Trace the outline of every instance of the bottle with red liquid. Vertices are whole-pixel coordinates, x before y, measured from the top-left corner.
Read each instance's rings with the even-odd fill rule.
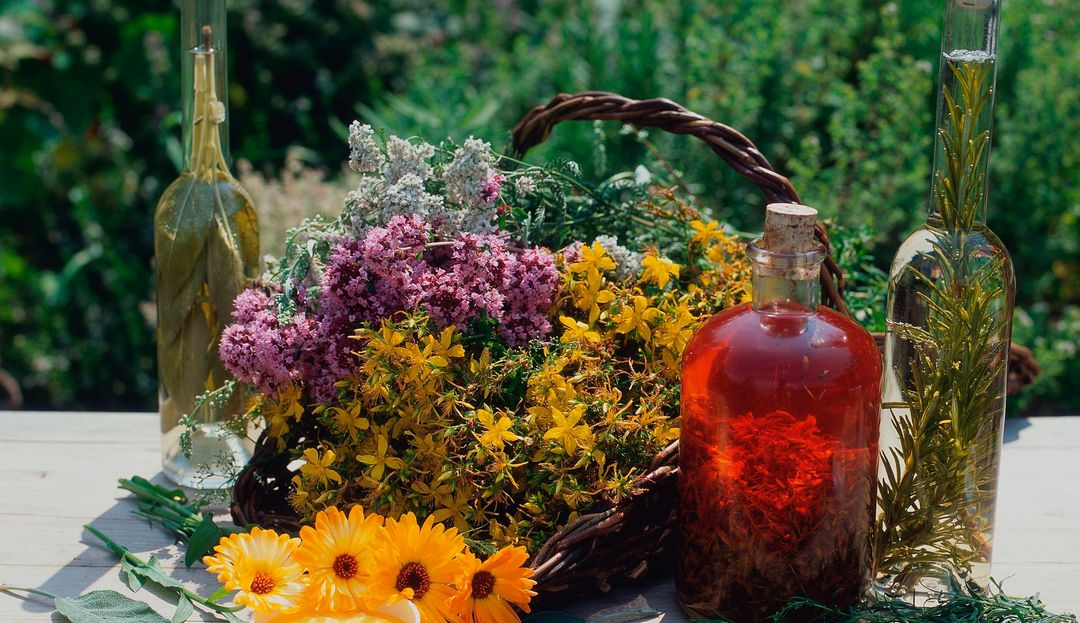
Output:
[[[767,212],[765,236],[747,246],[753,265],[753,302],[721,312],[699,328],[683,352],[679,495],[680,552],[676,585],[681,606],[695,619],[728,619],[742,623],[767,620],[789,598],[800,595],[839,607],[855,604],[870,586],[872,561],[871,541],[874,516],[882,361],[873,338],[850,318],[820,304],[819,270],[826,251],[814,238],[815,209],[792,204],[771,204]]]

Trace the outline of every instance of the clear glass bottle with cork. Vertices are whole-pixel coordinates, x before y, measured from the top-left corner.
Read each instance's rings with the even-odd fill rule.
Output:
[[[197,397],[221,388],[230,378],[218,355],[218,341],[231,316],[233,299],[259,275],[259,242],[257,218],[250,196],[229,171],[225,0],[183,0],[181,7],[182,78],[183,171],[161,196],[155,214],[155,272],[158,319],[157,332],[160,412],[164,474],[176,483],[195,488],[220,488],[249,457],[250,444],[227,425],[244,407],[241,396],[217,396],[198,404]]]
[[[693,618],[765,621],[788,597],[805,596],[840,607],[858,602],[871,580],[871,529],[873,522],[882,362],[873,338],[850,318],[821,304],[818,275],[826,250],[813,236],[817,210],[792,203],[768,205],[764,237],[747,245],[753,264],[753,302],[720,313],[702,325],[688,343],[682,362],[682,423],[680,443],[679,514],[681,544],[676,585],[681,605]]]

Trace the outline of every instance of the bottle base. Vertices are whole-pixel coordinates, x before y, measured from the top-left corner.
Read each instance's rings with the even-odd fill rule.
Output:
[[[185,429],[182,424],[163,434],[162,442],[163,452],[162,471],[169,480],[182,487],[199,490],[214,490],[229,486],[238,472],[251,457],[253,447],[249,440],[239,437],[219,423],[202,423],[191,432],[191,455],[186,457],[180,446],[180,438]]]

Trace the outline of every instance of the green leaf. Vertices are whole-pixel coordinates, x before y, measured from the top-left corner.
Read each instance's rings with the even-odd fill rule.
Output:
[[[219,541],[222,535],[221,531],[214,522],[211,516],[207,514],[203,518],[199,525],[191,536],[188,543],[185,555],[185,566],[189,568],[195,561],[199,560],[215,546]]]
[[[131,565],[132,572],[140,576],[146,581],[152,582],[162,587],[178,589],[182,590],[185,588],[182,583],[168,576],[165,571],[161,568],[160,563],[155,556],[151,556],[148,560],[146,566]]]
[[[139,591],[143,587],[145,580],[142,575],[136,572],[132,564],[126,557],[121,559],[121,572],[129,588],[133,593]]]
[[[55,608],[73,623],[170,623],[145,603],[129,598],[110,589],[91,592],[74,598],[55,598]]]
[[[232,592],[224,586],[221,586],[212,594],[207,598],[207,602],[214,603],[218,602],[227,595]]]
[[[186,595],[182,594],[181,593],[176,610],[170,620],[170,623],[184,623],[193,614],[194,610],[193,604]]]

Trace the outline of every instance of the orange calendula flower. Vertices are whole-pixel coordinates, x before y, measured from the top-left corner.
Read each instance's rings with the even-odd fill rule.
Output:
[[[360,506],[353,506],[347,515],[334,507],[318,513],[315,519],[315,527],[303,526],[300,532],[301,542],[294,555],[295,559],[308,570],[311,584],[308,597],[319,609],[336,611],[357,610],[372,606],[366,600],[371,559],[381,531],[383,518],[376,514],[365,515]]]
[[[247,606],[258,612],[289,612],[297,610],[302,604],[302,596],[306,588],[306,581],[303,567],[294,560],[294,554],[300,540],[256,527],[250,533],[234,534],[221,539],[213,556],[206,556],[203,560],[210,572],[217,574],[218,579],[227,589],[238,591],[233,600],[236,604]]]
[[[452,585],[462,572],[464,540],[455,528],[446,528],[429,516],[421,527],[413,513],[409,513],[397,520],[388,520],[382,537],[383,545],[375,553],[375,569],[371,577],[371,593],[377,598],[392,603],[404,599],[411,601],[420,611],[423,623],[443,623],[456,620],[447,603],[457,593]]]
[[[524,565],[529,555],[524,547],[507,547],[497,552],[483,562],[467,552],[464,562],[465,570],[458,582],[460,589],[450,602],[450,607],[463,623],[516,623],[521,620],[513,608],[514,604],[527,614],[530,610],[529,602],[536,594],[532,589],[536,582],[531,579],[533,571]]]

